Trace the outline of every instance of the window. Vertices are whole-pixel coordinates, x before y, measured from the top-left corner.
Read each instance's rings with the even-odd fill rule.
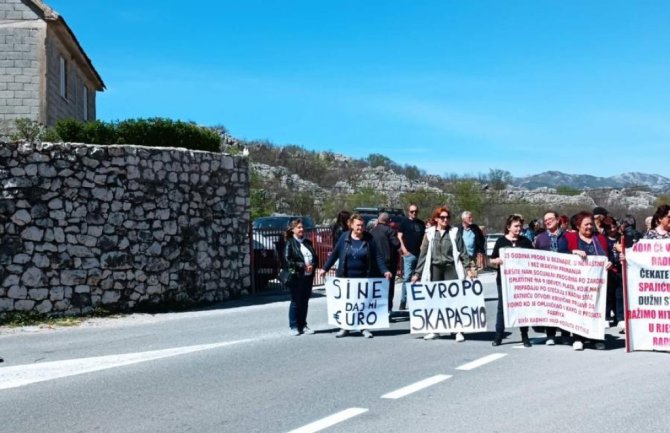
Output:
[[[89,120],[88,115],[88,89],[85,85],[83,88],[83,118],[84,122]]]
[[[67,63],[65,59],[61,56],[59,59],[59,74],[60,92],[60,96],[67,99]]]

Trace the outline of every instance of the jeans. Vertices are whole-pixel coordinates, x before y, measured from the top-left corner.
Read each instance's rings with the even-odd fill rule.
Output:
[[[616,320],[618,321],[624,321],[624,309],[623,290],[623,286],[622,275],[619,273],[610,273],[608,276],[608,283],[610,280],[613,287],[615,298],[615,308],[614,308]]]
[[[412,274],[416,268],[417,262],[417,256],[410,254],[402,257],[403,261],[403,282],[401,294],[401,303],[406,304],[407,296],[407,288],[406,290],[407,283],[410,283]]]
[[[291,301],[289,307],[289,325],[291,329],[297,329],[301,331],[305,328],[307,324],[306,320],[308,308],[308,303],[312,293],[313,280],[314,276],[313,274],[308,276],[300,275],[289,287],[291,294]]]

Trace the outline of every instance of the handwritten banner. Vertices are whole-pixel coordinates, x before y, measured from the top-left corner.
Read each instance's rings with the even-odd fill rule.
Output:
[[[382,278],[347,278],[327,277],[325,284],[327,299],[328,323],[347,330],[378,329],[389,328],[388,294],[389,290],[389,281]]]
[[[578,256],[539,250],[504,248],[499,255],[503,261],[501,268],[501,276],[505,323],[506,327],[531,326],[546,326],[557,327],[593,339],[604,340],[605,324],[604,318],[606,297],[606,257],[592,256],[583,259]]]
[[[486,331],[486,315],[485,300],[483,294],[483,286],[480,280],[452,280],[453,281],[418,282],[411,285],[409,296],[410,325],[411,333],[476,332]]]
[[[627,302],[626,323],[628,335],[628,350],[647,350],[670,351],[670,240],[650,240],[641,240],[626,250],[627,278]]]

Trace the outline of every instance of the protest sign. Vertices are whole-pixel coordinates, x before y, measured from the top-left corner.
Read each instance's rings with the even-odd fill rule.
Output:
[[[410,315],[410,325],[411,333],[478,332],[486,331],[486,315],[485,300],[483,294],[483,286],[480,280],[460,280],[426,282],[416,282],[411,285],[408,300]]]
[[[389,280],[382,278],[349,278],[327,277],[325,284],[327,299],[328,323],[347,330],[378,329],[389,328],[388,296],[389,290]]]
[[[501,276],[505,323],[505,327],[532,326],[546,326],[557,327],[593,339],[604,339],[605,321],[604,317],[606,297],[606,257],[598,256],[588,256],[584,259],[576,255],[558,253],[539,250],[505,248],[499,253],[502,259]]]
[[[649,350],[670,351],[670,240],[660,239],[642,239],[626,250],[626,263],[627,299],[626,308],[627,350]]]

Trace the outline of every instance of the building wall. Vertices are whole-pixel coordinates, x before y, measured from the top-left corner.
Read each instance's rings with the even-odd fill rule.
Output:
[[[65,47],[52,30],[48,28],[46,42],[46,63],[47,67],[46,74],[46,126],[53,126],[59,119],[73,118],[84,122],[84,86],[88,87],[88,120],[96,120],[95,105],[95,99],[96,93],[93,86],[85,77],[78,65],[68,53]],[[60,93],[60,59],[61,55],[66,61],[67,67],[67,93],[64,99]]]
[[[0,0],[0,135],[12,127],[16,118],[25,117],[40,121],[40,91],[41,85],[40,60],[43,50],[46,23],[38,18],[36,14],[19,0]]]
[[[105,146],[40,143],[5,143],[0,149],[0,312],[29,311],[50,314],[82,314],[101,306],[109,309],[132,310],[144,305],[183,303],[214,303],[248,293],[251,287],[249,238],[249,179],[247,158],[208,152],[134,146]]]

